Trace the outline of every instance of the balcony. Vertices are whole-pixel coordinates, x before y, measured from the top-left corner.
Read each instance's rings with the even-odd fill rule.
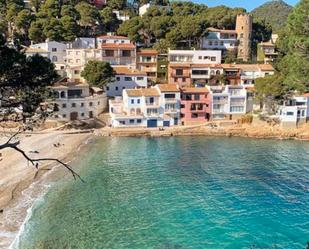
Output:
[[[179,101],[175,98],[165,98],[164,101],[165,99],[165,103],[176,103]]]
[[[181,78],[189,78],[190,77],[190,73],[177,74],[173,72],[172,72],[171,76],[175,78],[178,78],[176,77]]]

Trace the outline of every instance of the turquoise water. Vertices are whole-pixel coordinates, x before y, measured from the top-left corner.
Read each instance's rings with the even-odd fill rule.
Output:
[[[91,144],[91,151],[81,153],[80,159],[74,163],[87,183],[75,182],[69,177],[56,184],[45,197],[43,202],[37,203],[20,239],[20,248],[90,248],[112,248],[119,249],[152,248],[157,249],[220,248],[282,248],[287,249],[304,248],[309,238],[309,142],[257,140],[237,138],[171,137],[167,138],[103,138]]]

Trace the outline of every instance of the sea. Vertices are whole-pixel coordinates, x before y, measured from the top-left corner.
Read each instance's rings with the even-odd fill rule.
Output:
[[[47,192],[36,201],[11,248],[30,249],[105,249],[187,249],[260,248],[305,249],[309,240],[309,143],[300,141],[284,141],[242,138],[202,137],[189,137],[140,138],[108,137],[95,139],[87,145],[71,163],[81,176],[83,181],[73,179],[69,173],[64,174],[51,184]]]

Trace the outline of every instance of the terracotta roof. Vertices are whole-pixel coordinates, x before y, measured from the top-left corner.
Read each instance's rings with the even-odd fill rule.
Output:
[[[37,48],[35,48],[29,47],[25,49],[25,52],[28,53],[48,53],[48,51],[43,49]]]
[[[226,33],[235,34],[237,33],[236,30],[225,30],[213,28],[208,28],[207,31],[214,32]]]
[[[142,49],[137,52],[137,53],[141,55],[157,55],[158,54],[157,50],[153,49]]]
[[[125,36],[111,35],[103,35],[96,37],[98,38],[102,38],[105,39],[103,38],[108,39],[124,39],[129,40],[129,38]]]
[[[134,49],[137,47],[134,44],[130,43],[102,43],[101,46],[103,48],[127,48]]]
[[[222,68],[222,65],[220,64],[191,64],[191,67],[194,68]]]
[[[302,95],[305,97],[309,97],[309,92],[306,93]]]
[[[257,64],[259,68],[263,71],[275,71],[275,70],[271,64]]]
[[[205,87],[184,87],[186,88],[182,88],[182,92],[187,93],[205,93],[210,91]]]
[[[155,85],[160,89],[161,92],[178,92],[180,91],[177,84],[159,84]]]
[[[86,83],[83,83],[80,81],[76,79],[72,79],[64,78],[56,82],[52,85],[52,88],[57,88],[61,87],[65,88],[73,86],[90,86]]]
[[[129,89],[125,90],[128,96],[132,97],[147,96],[145,97],[150,96],[160,96],[160,95],[157,89],[153,88],[142,88],[138,89]]]
[[[142,72],[136,69],[131,69],[125,66],[114,66],[113,68],[117,76],[118,75],[141,75],[145,76],[148,75],[144,72]]]

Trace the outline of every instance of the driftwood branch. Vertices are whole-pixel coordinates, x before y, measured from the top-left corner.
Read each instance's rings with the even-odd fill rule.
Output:
[[[58,163],[67,169],[72,175],[75,180],[78,178],[79,179],[83,182],[85,182],[84,181],[78,173],[76,172],[67,164],[58,159],[54,158],[35,158],[35,159],[28,156],[25,151],[18,147],[20,143],[20,140],[13,142],[13,140],[17,135],[21,133],[21,130],[19,130],[19,131],[15,133],[10,137],[8,141],[3,144],[0,144],[0,150],[7,148],[13,149],[14,150],[18,152],[29,162],[35,167],[38,169],[39,165],[40,162],[49,161],[57,162]]]

